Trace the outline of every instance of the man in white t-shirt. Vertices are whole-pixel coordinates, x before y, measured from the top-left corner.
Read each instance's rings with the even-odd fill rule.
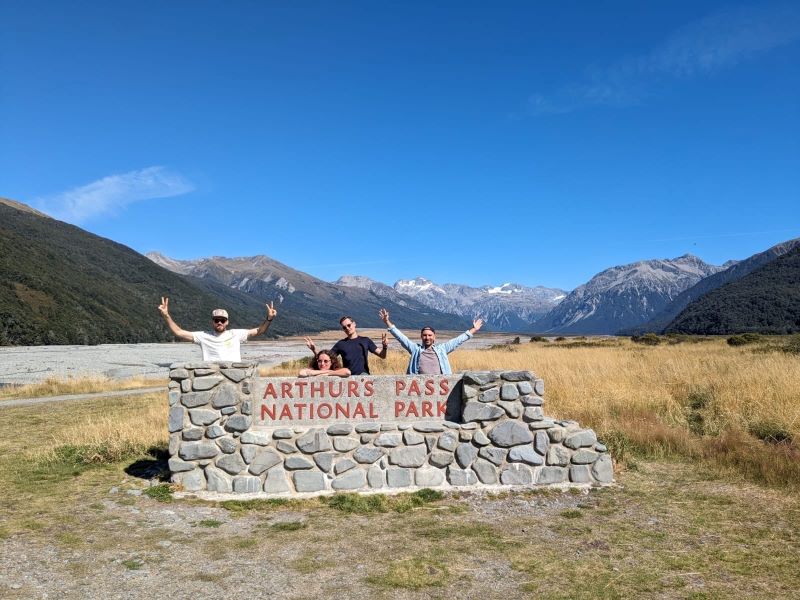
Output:
[[[215,362],[236,362],[241,361],[240,344],[267,331],[277,312],[272,302],[266,305],[267,314],[265,320],[255,329],[235,329],[227,330],[228,322],[228,312],[223,309],[216,309],[212,311],[212,332],[201,331],[189,332],[179,327],[174,321],[169,314],[167,297],[162,297],[161,304],[158,308],[173,334],[180,339],[193,342],[201,346],[204,361]]]

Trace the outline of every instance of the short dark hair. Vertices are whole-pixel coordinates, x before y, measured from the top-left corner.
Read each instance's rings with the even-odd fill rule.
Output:
[[[425,330],[430,330],[435,336],[436,332],[435,329],[429,326],[424,326],[420,331],[421,335]]]
[[[340,326],[344,320],[349,319],[352,321],[354,321],[354,319],[352,317],[348,316],[342,316],[339,320]]]

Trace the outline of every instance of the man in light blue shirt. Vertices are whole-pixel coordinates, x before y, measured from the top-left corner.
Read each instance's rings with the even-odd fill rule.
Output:
[[[452,371],[447,355],[472,337],[483,326],[483,320],[479,318],[475,319],[471,328],[462,334],[442,344],[436,344],[436,333],[432,327],[427,326],[421,329],[421,343],[412,342],[398,329],[390,321],[389,314],[386,309],[381,309],[379,314],[389,331],[411,355],[406,374],[440,374],[451,375]]]

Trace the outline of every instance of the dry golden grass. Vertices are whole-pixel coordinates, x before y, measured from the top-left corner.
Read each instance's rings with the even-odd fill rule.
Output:
[[[0,388],[0,399],[43,397],[59,395],[91,393],[117,390],[136,389],[160,386],[166,386],[167,380],[163,378],[151,378],[137,377],[121,380],[116,380],[103,377],[88,377],[59,379],[52,376],[43,381],[33,384]]]

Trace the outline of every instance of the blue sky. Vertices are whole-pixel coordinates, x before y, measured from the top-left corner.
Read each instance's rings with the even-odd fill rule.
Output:
[[[507,281],[572,289],[607,267],[652,258],[671,258],[690,252],[713,264],[745,257],[800,234],[800,11],[798,3],[654,2],[202,2],[49,2],[6,0],[0,6],[0,193],[142,252],[157,250],[177,259],[264,254],[326,280],[357,273],[388,283],[420,274],[441,283],[499,284]]]

